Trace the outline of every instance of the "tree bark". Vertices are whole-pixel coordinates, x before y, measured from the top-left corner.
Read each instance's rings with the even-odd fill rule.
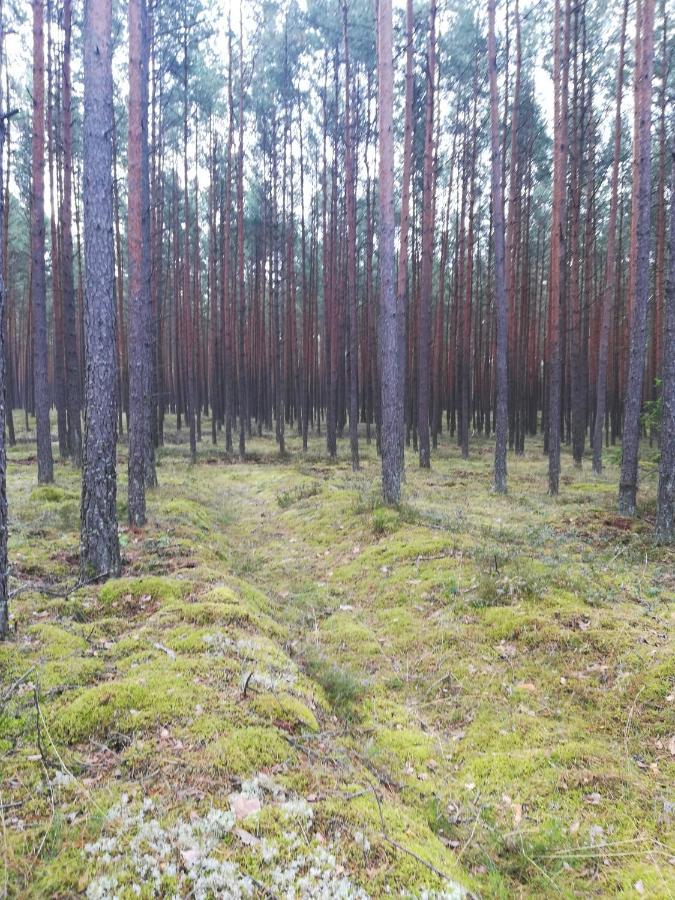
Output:
[[[33,111],[32,134],[32,192],[31,215],[31,296],[34,343],[34,381],[38,468],[38,483],[44,484],[53,482],[53,463],[50,426],[50,392],[49,388],[46,301],[44,183],[44,107],[45,97],[44,74],[44,13],[42,0],[33,0]]]
[[[495,0],[489,0],[488,8],[489,22],[488,53],[488,68],[490,88],[491,116],[491,174],[493,230],[495,261],[496,383],[496,421],[494,479],[495,489],[498,493],[506,493],[507,489],[508,380],[507,361],[507,310],[505,264],[504,209],[501,157],[501,139],[499,123],[499,108],[495,30]]]
[[[556,0],[554,26],[554,81],[555,103],[554,166],[553,201],[551,235],[551,258],[549,324],[549,394],[548,419],[549,495],[556,496],[559,490],[562,383],[561,322],[561,303],[564,291],[566,260],[566,199],[568,74],[570,15],[570,0],[565,0],[564,22],[561,22],[561,0]],[[561,42],[561,30],[565,33]]]
[[[84,157],[83,172],[85,264],[84,317],[86,375],[85,380],[85,422],[83,452],[81,517],[81,571],[83,577],[103,578],[120,574],[120,560],[116,504],[116,399],[117,377],[115,347],[116,315],[113,290],[114,277],[112,156],[113,100],[111,21],[112,17],[111,0],[86,0],[84,14],[84,106],[83,137]]]
[[[379,337],[381,408],[382,486],[384,499],[387,504],[397,504],[400,500],[403,459],[401,440],[403,429],[403,409],[399,392],[402,387],[400,343],[400,320],[403,313],[403,298],[395,287],[394,234],[394,182],[392,6],[391,0],[379,0],[378,11],[378,99],[379,121],[379,252],[380,286]]]
[[[433,170],[434,167],[433,148],[436,42],[435,34],[436,0],[430,0],[428,46],[426,80],[425,130],[422,211],[422,251],[420,289],[418,309],[418,352],[417,356],[418,382],[418,418],[419,462],[421,468],[430,468],[429,402],[430,386],[430,372],[429,359],[431,332],[431,302],[433,271],[434,225]]]
[[[669,270],[664,302],[665,333],[663,343],[661,446],[661,453],[657,499],[656,538],[663,542],[675,540],[675,336],[675,130],[671,145],[671,186],[669,252]]]
[[[647,338],[647,312],[649,288],[650,221],[651,203],[651,97],[654,48],[654,12],[655,0],[644,0],[642,12],[642,33],[635,52],[640,54],[638,97],[638,123],[634,153],[637,164],[634,169],[635,178],[633,190],[637,197],[637,215],[635,249],[635,295],[632,305],[629,363],[622,440],[622,457],[618,505],[621,515],[634,516],[636,511],[639,448],[641,425],[640,421]]]
[[[73,160],[72,137],[72,95],[70,54],[72,18],[72,0],[64,0],[63,13],[64,35],[62,82],[63,196],[61,207],[62,270],[61,275],[61,284],[64,318],[66,376],[68,427],[68,439],[71,458],[76,466],[80,466],[82,448],[80,363],[78,350],[77,319],[73,267],[72,215],[72,178]]]
[[[601,321],[598,348],[596,391],[596,406],[593,439],[593,472],[599,475],[602,471],[603,434],[605,421],[607,398],[607,374],[610,330],[616,286],[616,239],[619,184],[619,170],[621,159],[621,114],[625,52],[625,39],[629,0],[624,0],[616,88],[616,104],[613,157],[611,180],[611,193],[608,226],[605,279],[602,297]]]
[[[350,393],[349,423],[352,471],[357,471],[359,467],[358,422],[359,417],[358,374],[357,292],[356,234],[356,205],[350,100],[351,81],[350,75],[347,5],[346,0],[343,4],[343,20],[345,67],[345,181],[347,232],[347,298],[349,321],[349,357]]]
[[[8,509],[6,491],[6,458],[5,429],[7,394],[5,388],[6,384],[5,331],[5,304],[4,259],[0,259],[0,640],[7,638],[9,630],[8,552],[7,551],[8,529]],[[2,87],[0,81],[0,255],[4,255],[5,250],[4,229],[5,225],[4,206],[5,201],[3,175],[3,162],[6,116],[3,107]],[[0,39],[0,74],[2,70],[3,43]],[[0,2],[0,14],[3,8]]]
[[[147,161],[147,89],[148,61],[146,53],[147,10],[145,0],[128,0],[129,53],[128,168],[128,225],[127,229],[128,251],[129,341],[129,411],[128,510],[129,523],[138,528],[146,523],[146,464],[149,444],[151,444],[150,419],[146,412],[146,405],[150,400],[149,368],[150,292],[150,276],[148,235],[149,215],[149,191]]]

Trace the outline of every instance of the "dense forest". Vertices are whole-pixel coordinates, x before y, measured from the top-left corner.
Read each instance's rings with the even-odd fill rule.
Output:
[[[667,0],[132,0],[0,0],[0,747],[4,896],[348,897],[669,896],[675,891],[672,786],[675,752],[672,616],[675,582],[675,8]],[[535,760],[546,747],[548,776]]]

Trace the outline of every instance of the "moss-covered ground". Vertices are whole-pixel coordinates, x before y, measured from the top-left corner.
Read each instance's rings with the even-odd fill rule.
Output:
[[[11,897],[308,896],[654,897],[675,895],[675,648],[674,643],[675,553],[651,541],[656,464],[645,446],[640,515],[634,522],[615,515],[618,453],[609,449],[605,475],[596,480],[564,454],[560,498],[546,496],[546,462],[538,442],[509,462],[510,492],[501,498],[490,491],[492,443],[476,441],[466,462],[446,436],[429,471],[420,471],[410,451],[402,506],[383,510],[378,498],[379,465],[374,446],[362,442],[362,470],[352,474],[345,441],[337,463],[328,463],[320,437],[303,456],[296,436],[288,435],[289,455],[280,461],[272,438],[253,438],[244,464],[204,441],[193,466],[183,436],[169,433],[158,457],[159,487],[148,496],[149,525],[140,531],[125,526],[126,446],[120,444],[119,506],[124,578],[77,588],[79,475],[69,464],[57,464],[54,487],[37,487],[34,444],[22,439],[9,455],[12,640],[0,647],[0,891]]]

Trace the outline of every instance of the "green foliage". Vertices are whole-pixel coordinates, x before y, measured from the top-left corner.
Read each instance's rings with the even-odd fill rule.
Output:
[[[642,425],[646,433],[659,432],[661,427],[663,403],[661,389],[661,379],[655,379],[655,388],[658,395],[657,399],[647,400],[644,404],[642,418]]]

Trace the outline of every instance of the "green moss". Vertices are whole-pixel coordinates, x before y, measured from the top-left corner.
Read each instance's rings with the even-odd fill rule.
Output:
[[[41,649],[41,655],[50,659],[57,659],[82,653],[87,650],[88,645],[85,639],[71,630],[49,623],[42,623],[31,628],[30,633],[37,636],[40,641]]]
[[[171,521],[176,521],[189,526],[195,527],[203,531],[207,531],[211,525],[211,519],[207,509],[204,505],[188,499],[180,498],[176,498],[163,503],[162,512]]]
[[[281,723],[293,730],[317,732],[319,727],[316,717],[310,708],[298,698],[286,693],[266,693],[254,697],[250,705],[253,710],[265,720]]]
[[[153,725],[190,716],[198,703],[205,704],[209,695],[207,691],[188,680],[180,669],[167,663],[163,668],[157,669],[151,664],[124,679],[101,684],[81,691],[72,699],[53,707],[52,733],[57,738],[71,744],[80,743],[96,735],[102,736],[110,729],[125,733]]]
[[[237,602],[237,596],[231,588],[223,585],[220,585],[208,591],[203,597],[204,602],[215,605],[222,604],[232,604]]]
[[[43,485],[32,489],[30,496],[30,500],[34,503],[38,503],[42,502],[50,504],[57,504],[78,499],[77,494],[55,485]]]
[[[372,745],[372,754],[394,764],[399,768],[403,768],[408,764],[418,767],[424,767],[427,762],[434,757],[434,744],[428,735],[415,728],[396,728],[378,727]]]
[[[104,667],[102,660],[90,657],[88,658],[73,658],[53,661],[45,664],[40,671],[40,684],[43,690],[60,689],[67,687],[91,684],[103,675]]]
[[[114,579],[104,583],[99,592],[99,598],[105,605],[111,605],[128,596],[137,599],[147,596],[158,602],[179,599],[190,590],[192,584],[174,579],[158,576],[145,576],[147,577]]]
[[[234,729],[230,734],[213,742],[208,748],[209,756],[216,768],[233,775],[247,776],[286,761],[291,757],[291,748],[275,728],[255,726],[247,727]]]

